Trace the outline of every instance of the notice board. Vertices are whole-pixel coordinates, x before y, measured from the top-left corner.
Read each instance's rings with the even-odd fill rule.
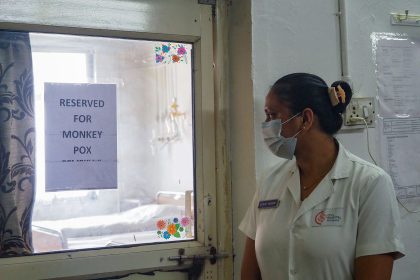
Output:
[[[414,211],[420,210],[420,166],[419,162],[420,154],[420,104],[420,39],[388,33],[379,33],[373,35],[378,90],[379,112],[378,132],[381,156],[381,165],[391,176],[394,184],[397,196],[407,209]]]

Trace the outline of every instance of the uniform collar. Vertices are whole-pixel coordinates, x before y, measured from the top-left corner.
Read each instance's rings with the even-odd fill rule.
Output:
[[[338,154],[334,164],[330,171],[307,198],[302,202],[293,220],[293,224],[300,217],[304,214],[312,209],[317,205],[329,198],[334,191],[335,181],[339,179],[348,178],[350,175],[351,162],[347,150],[335,139],[334,139],[338,145]],[[289,188],[292,193],[293,197],[296,201],[300,200],[300,187],[298,175],[295,178],[295,188]],[[299,206],[299,202],[296,202]]]
[[[334,139],[335,141],[338,145],[339,149],[337,157],[335,162],[332,168],[329,173],[330,173],[330,178],[333,180],[339,179],[346,178],[350,176],[351,168],[351,161],[349,157],[347,149],[341,144],[338,140]]]
[[[348,155],[348,152],[342,144],[335,139],[339,149],[337,157],[335,162],[332,168],[328,174],[324,178],[314,190],[301,204],[300,199],[300,190],[299,173],[296,161],[289,170],[290,174],[289,181],[287,182],[288,188],[292,195],[297,205],[302,204],[293,220],[295,221],[302,215],[329,197],[334,191],[334,185],[335,180],[346,178],[350,176],[351,161]]]
[[[327,176],[328,176],[333,180],[345,178],[349,177],[351,172],[350,170],[351,166],[351,161],[348,154],[348,150],[336,139],[334,137],[334,140],[338,146],[338,154],[334,164],[330,171],[328,172]],[[292,175],[299,170],[294,156],[291,166],[289,170],[289,174]]]

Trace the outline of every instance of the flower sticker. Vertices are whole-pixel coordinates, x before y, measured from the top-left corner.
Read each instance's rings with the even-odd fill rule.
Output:
[[[158,63],[163,62],[164,58],[162,55],[156,54],[155,59],[157,64]]]
[[[184,46],[180,46],[177,51],[177,54],[181,56],[186,54],[187,52]]]
[[[156,222],[156,226],[158,230],[157,233],[158,237],[165,238],[163,239],[167,240],[173,237],[174,238],[183,238],[188,237],[186,238],[192,237],[191,232],[190,226],[191,222],[191,218],[189,217],[183,217],[180,219],[176,217],[172,218],[174,219],[160,219]]]
[[[183,44],[173,43],[159,43],[161,44],[155,46],[155,61],[157,64],[162,63],[162,64],[177,63],[182,63],[180,62],[188,63],[187,58],[188,60],[188,51],[187,46]]]
[[[168,231],[165,231],[163,234],[163,238],[165,239],[169,239],[171,235],[170,235]]]
[[[168,53],[171,48],[170,43],[167,45],[162,45],[162,52],[164,53]]]
[[[172,61],[176,63],[180,61],[180,57],[177,55],[172,55]]]
[[[175,224],[169,224],[167,228],[167,232],[172,235],[174,235],[176,232],[177,231],[176,226]]]
[[[183,217],[181,220],[181,225],[184,227],[188,226],[190,223],[191,222],[189,217]]]
[[[156,224],[156,225],[159,230],[163,230],[166,226],[166,222],[164,220],[160,219]]]

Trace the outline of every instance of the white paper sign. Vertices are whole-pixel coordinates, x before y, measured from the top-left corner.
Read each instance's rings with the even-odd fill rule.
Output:
[[[420,166],[419,162],[420,148],[418,144],[420,141],[420,118],[409,118],[405,119],[399,118],[386,118],[384,119],[379,119],[379,124],[382,129],[381,137],[380,137],[382,160],[383,167],[388,171],[393,181],[397,196],[403,199],[408,199],[420,197]]]
[[[390,40],[384,39],[378,41],[376,53],[377,73],[378,93],[381,117],[390,118],[401,116],[406,117],[420,117],[420,72],[419,68],[420,62],[420,41],[412,39],[398,40]]]
[[[416,211],[420,206],[420,166],[419,162],[420,152],[420,67],[420,40],[418,39],[396,36],[386,36],[378,35],[376,47],[376,68],[379,104],[378,132],[378,141],[380,145],[381,159],[381,165],[390,175],[393,181],[396,193],[402,205],[411,211]]]
[[[117,137],[116,114],[116,84],[81,84],[59,83],[45,83],[44,97],[45,109],[45,146],[46,168],[46,191],[93,189],[108,189],[117,188]]]

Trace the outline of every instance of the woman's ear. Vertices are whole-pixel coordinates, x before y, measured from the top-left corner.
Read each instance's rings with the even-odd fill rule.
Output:
[[[308,130],[314,125],[315,117],[313,110],[309,108],[305,108],[302,112],[302,118],[303,122],[302,129],[306,131]]]

